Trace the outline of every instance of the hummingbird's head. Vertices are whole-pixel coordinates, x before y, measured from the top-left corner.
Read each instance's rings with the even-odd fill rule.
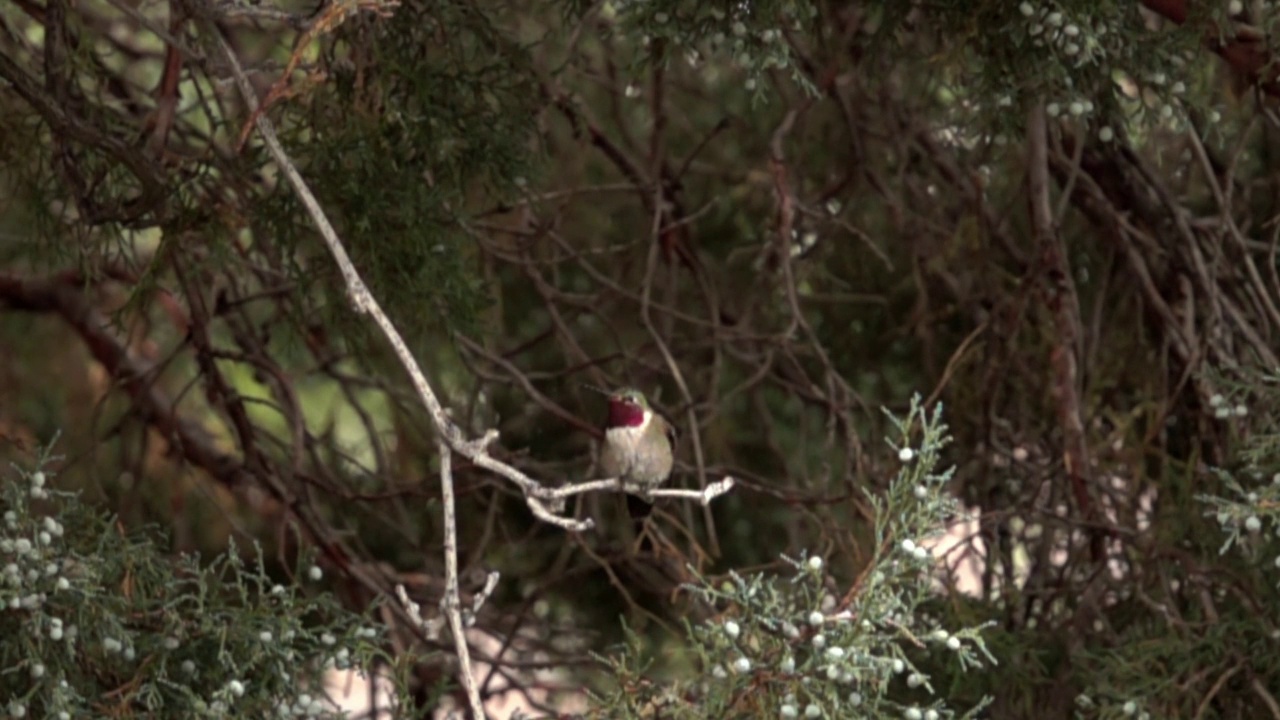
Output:
[[[640,391],[630,388],[625,388],[608,395],[609,409],[609,414],[607,422],[607,428],[639,427],[645,424],[650,412],[649,406],[645,397]]]

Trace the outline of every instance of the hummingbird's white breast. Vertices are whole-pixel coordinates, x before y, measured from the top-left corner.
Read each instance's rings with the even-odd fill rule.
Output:
[[[669,472],[670,449],[666,449],[666,470],[660,469],[663,461],[645,441],[647,432],[652,430],[652,412],[646,410],[640,424],[628,427],[614,427],[606,430],[605,442],[601,458],[601,468],[608,476],[620,478],[627,482],[650,484],[658,482]]]

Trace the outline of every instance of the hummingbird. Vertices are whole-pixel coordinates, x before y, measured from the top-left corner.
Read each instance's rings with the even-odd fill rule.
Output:
[[[604,429],[605,435],[600,457],[600,467],[605,477],[619,479],[626,489],[645,496],[669,477],[673,466],[674,426],[660,414],[652,409],[642,392],[632,388],[623,388],[607,394],[609,410]]]

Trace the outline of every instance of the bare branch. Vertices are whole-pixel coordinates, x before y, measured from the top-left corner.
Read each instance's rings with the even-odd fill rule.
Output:
[[[648,492],[651,496],[695,499],[699,501],[701,505],[706,506],[717,497],[728,492],[735,486],[736,482],[732,477],[726,477],[719,481],[708,484],[703,490],[668,489],[658,489]]]
[[[671,488],[660,488],[639,492],[634,487],[614,478],[595,480],[563,486],[550,491],[550,495],[555,499],[560,499],[583,493],[598,491],[626,492],[651,497],[667,497],[697,500],[704,506],[717,497],[729,491],[737,484],[733,477],[726,477],[721,480],[707,485],[704,489],[698,490]]]
[[[396,589],[396,594],[406,612],[415,626],[420,629],[428,639],[436,639],[443,624],[439,619],[430,620],[423,618],[419,604],[410,599],[405,588],[402,584],[397,584]]]
[[[475,720],[484,720],[485,715],[474,675],[461,612],[458,582],[456,504],[454,499],[452,468],[452,451],[442,439],[438,444],[440,456],[440,475],[444,521],[445,593],[440,605],[450,625],[460,666],[459,671],[471,708]]]

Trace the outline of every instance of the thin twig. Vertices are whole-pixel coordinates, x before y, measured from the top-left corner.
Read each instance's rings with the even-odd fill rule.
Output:
[[[698,490],[671,488],[661,488],[649,490],[643,494],[652,497],[663,497],[680,498],[696,500],[705,506],[717,497],[726,493],[736,485],[736,479],[727,476],[720,480],[709,484],[704,489]],[[556,488],[550,491],[551,498],[560,499],[583,493],[597,491],[632,492],[633,487],[615,478],[609,478],[578,483]]]
[[[1251,689],[1258,695],[1266,706],[1270,711],[1273,718],[1280,720],[1280,705],[1275,698],[1256,677],[1251,679],[1250,684]]]
[[[462,618],[458,582],[457,545],[457,525],[451,461],[452,451],[444,440],[438,442],[440,457],[440,474],[444,523],[445,591],[441,606],[449,622],[460,667],[459,671],[475,720],[482,720],[486,718],[473,671]]]

